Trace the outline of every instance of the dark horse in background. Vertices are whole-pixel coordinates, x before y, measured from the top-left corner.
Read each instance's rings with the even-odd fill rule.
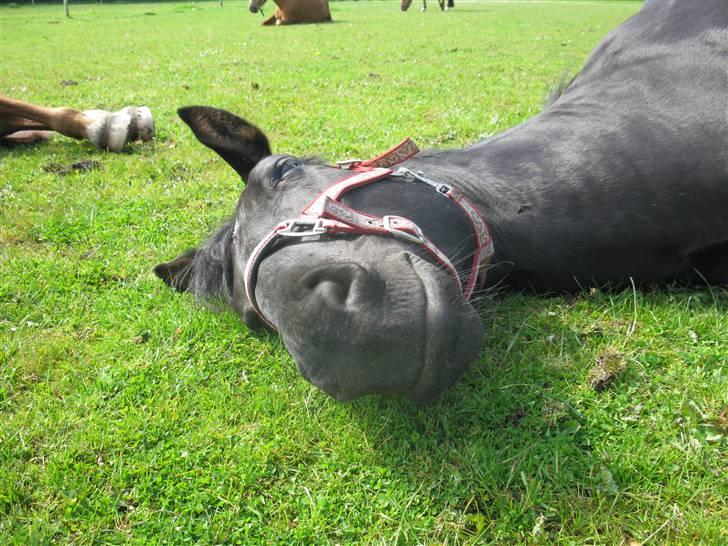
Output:
[[[252,328],[264,322],[277,329],[303,376],[340,401],[369,393],[400,394],[421,402],[434,399],[461,376],[478,355],[484,333],[479,316],[460,288],[477,274],[484,288],[496,284],[541,291],[572,290],[609,283],[690,281],[728,284],[728,123],[726,113],[728,50],[728,12],[724,0],[678,1],[647,1],[640,11],[609,34],[594,50],[581,71],[550,106],[533,118],[501,134],[463,149],[421,152],[399,164],[413,173],[408,178],[362,166],[354,172],[282,154],[272,155],[267,138],[258,128],[226,111],[203,107],[182,108],[179,113],[201,142],[216,151],[247,182],[233,217],[205,244],[155,268],[156,274],[177,290],[226,300]],[[472,210],[465,211],[446,196],[463,195],[489,225],[495,249],[489,262],[470,264],[476,248]],[[336,194],[342,183],[366,179],[370,182]],[[457,278],[444,262],[455,264]]]
[[[440,7],[441,11],[445,11],[447,7],[447,9],[454,8],[454,0],[437,0]],[[412,3],[412,0],[401,0],[401,11],[407,11]],[[423,4],[421,11],[427,11],[427,4],[426,0],[422,0]]]

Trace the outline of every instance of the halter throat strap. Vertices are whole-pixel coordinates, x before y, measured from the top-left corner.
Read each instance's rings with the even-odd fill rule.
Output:
[[[358,234],[369,235],[392,236],[419,246],[431,254],[437,263],[447,270],[467,301],[471,299],[480,270],[490,261],[493,254],[493,242],[486,223],[472,203],[460,192],[448,185],[435,182],[425,177],[423,173],[401,168],[395,172],[390,168],[414,156],[419,150],[411,139],[406,139],[392,149],[368,161],[350,160],[337,163],[341,168],[352,172],[330,186],[320,194],[300,212],[298,217],[280,222],[257,244],[247,261],[244,272],[244,282],[246,295],[251,305],[263,322],[271,328],[276,329],[259,307],[255,294],[258,267],[264,256],[275,242],[282,238],[318,238],[329,236]],[[396,215],[374,216],[347,206],[340,200],[344,194],[354,189],[391,178],[397,178],[410,182],[423,184],[434,188],[439,194],[457,204],[464,212],[470,223],[476,248],[472,258],[469,276],[464,286],[455,266],[447,256],[425,236],[417,224],[406,218]]]

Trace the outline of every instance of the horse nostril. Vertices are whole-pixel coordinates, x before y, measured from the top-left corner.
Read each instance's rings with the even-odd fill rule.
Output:
[[[338,309],[354,307],[363,302],[377,301],[381,296],[384,286],[379,276],[366,270],[362,266],[351,263],[341,263],[322,266],[308,272],[301,277],[299,285],[306,297],[316,299],[329,308]]]
[[[344,279],[339,278],[333,279],[325,279],[315,280],[309,279],[306,287],[309,292],[315,293],[324,301],[332,306],[342,306],[346,304],[349,294],[350,284]]]

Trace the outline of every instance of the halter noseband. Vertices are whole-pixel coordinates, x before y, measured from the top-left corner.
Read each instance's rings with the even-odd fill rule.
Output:
[[[411,139],[406,139],[382,155],[368,161],[354,160],[339,162],[338,167],[354,172],[327,188],[302,210],[297,218],[286,220],[278,224],[257,244],[247,261],[244,272],[244,282],[246,294],[253,308],[262,321],[275,330],[275,326],[265,317],[257,302],[255,295],[255,285],[258,267],[265,253],[276,240],[287,237],[309,237],[331,235],[368,234],[372,235],[391,236],[419,245],[431,254],[439,264],[447,270],[467,301],[471,298],[480,269],[485,266],[493,255],[493,242],[486,223],[471,202],[460,192],[448,185],[435,182],[424,177],[422,173],[403,168],[394,171],[390,168],[414,156],[419,150]],[[406,181],[422,183],[433,188],[441,195],[449,199],[463,210],[470,223],[476,247],[468,280],[464,287],[456,268],[450,259],[428,239],[414,222],[396,215],[374,216],[352,208],[341,202],[342,196],[350,190],[393,177],[400,178]]]

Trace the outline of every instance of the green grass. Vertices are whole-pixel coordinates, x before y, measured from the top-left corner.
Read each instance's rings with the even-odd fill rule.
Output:
[[[0,92],[48,105],[116,109],[129,104],[148,104],[156,117],[157,139],[118,155],[99,152],[89,144],[59,137],[44,146],[0,152],[0,544],[90,543],[457,544],[617,544],[621,543],[722,544],[728,543],[726,470],[728,291],[672,287],[648,293],[592,291],[572,299],[504,295],[482,302],[488,332],[481,357],[461,382],[434,405],[421,408],[400,399],[371,398],[338,404],[302,380],[277,337],[252,333],[231,313],[214,313],[165,288],[151,273],[152,266],[197,243],[233,210],[241,185],[229,167],[196,142],[174,113],[183,104],[210,104],[238,112],[266,130],[276,150],[335,158],[372,156],[408,135],[424,146],[455,147],[494,134],[538,112],[547,88],[566,71],[575,71],[604,34],[638,9],[637,3],[468,3],[451,12],[400,13],[395,1],[332,3],[333,25],[266,28],[239,3],[71,5],[72,19],[64,19],[61,5],[0,9]],[[60,176],[42,170],[49,162],[67,164],[84,159],[98,159],[101,170]]]

